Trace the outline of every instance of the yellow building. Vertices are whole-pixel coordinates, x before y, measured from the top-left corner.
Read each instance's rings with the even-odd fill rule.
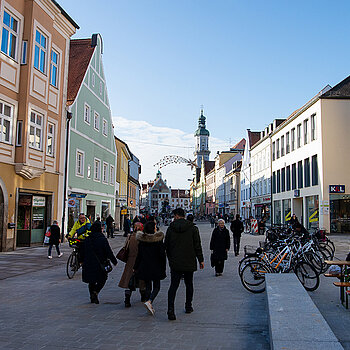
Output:
[[[42,242],[46,228],[54,219],[61,220],[63,204],[63,182],[65,130],[66,111],[64,107],[66,102],[68,55],[70,38],[79,27],[56,2],[49,0],[28,1],[24,0],[9,0],[1,2],[0,86],[0,251],[14,250],[17,246],[27,246]]]
[[[115,136],[115,140],[117,152],[116,182],[117,183],[116,196],[115,222],[116,229],[122,229],[123,222],[125,213],[127,212],[128,202],[128,195],[129,173],[129,160],[131,160],[131,153],[126,143]]]

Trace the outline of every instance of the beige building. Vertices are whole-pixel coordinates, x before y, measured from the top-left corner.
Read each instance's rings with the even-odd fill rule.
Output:
[[[53,219],[61,220],[63,204],[63,184],[66,102],[68,56],[70,38],[79,27],[56,2],[49,0],[26,1],[22,0],[1,1],[0,87],[0,251],[12,250],[19,246],[28,246],[33,244],[42,243],[46,227],[51,224]]]
[[[350,147],[349,131],[350,127],[350,76],[332,88],[328,85],[313,98],[287,118],[271,135],[272,152],[272,168],[273,218],[274,223],[283,223],[287,221],[294,212],[307,229],[319,227],[331,232],[350,232],[350,166],[346,156]]]

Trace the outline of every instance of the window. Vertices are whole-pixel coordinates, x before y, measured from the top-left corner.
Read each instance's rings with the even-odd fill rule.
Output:
[[[58,69],[59,59],[59,55],[56,51],[52,50],[51,53],[50,73],[50,84],[56,87],[58,87]]]
[[[291,131],[291,151],[294,151],[295,149],[295,129],[294,127]]]
[[[95,75],[96,74],[92,73],[92,85],[94,88],[95,84]]]
[[[304,161],[304,183],[305,187],[310,187],[310,162],[309,158],[306,158]]]
[[[110,165],[110,175],[109,177],[111,186],[112,185],[114,185],[114,166]]]
[[[291,175],[290,166],[287,166],[286,169],[286,191],[290,191],[291,189]]]
[[[82,177],[84,176],[84,152],[77,150],[76,153],[76,175]]]
[[[311,125],[311,141],[315,140],[316,138],[316,114],[313,114],[310,119]]]
[[[55,136],[54,138],[55,132],[55,128],[54,124],[50,123],[48,123],[47,128],[47,155],[52,156],[54,156],[54,144]]]
[[[293,164],[292,165],[292,190],[296,189],[297,188],[296,183],[296,163],[295,163]]]
[[[281,136],[281,157],[284,156],[284,151],[285,153],[284,149],[285,151],[284,146],[284,141],[285,137],[283,136]]]
[[[1,51],[7,55],[14,59],[16,59],[17,50],[18,30],[19,25],[18,24],[18,20],[13,17],[7,10],[4,10],[3,21],[2,37],[1,46]]]
[[[99,159],[95,158],[94,161],[94,180],[96,181],[100,181],[101,177],[101,161]]]
[[[303,186],[303,168],[302,161],[299,161],[298,164],[298,188],[302,188]]]
[[[46,69],[46,55],[47,47],[46,49],[47,44],[47,40],[45,36],[38,30],[36,30],[35,44],[34,55],[34,67],[41,71],[41,72],[45,73]]]
[[[307,144],[308,142],[308,119],[304,120],[303,124],[304,138],[304,144]]]
[[[317,155],[313,155],[315,156],[312,156],[312,186],[318,185],[318,168]]]
[[[13,111],[13,107],[10,105],[1,101],[0,102],[0,142],[11,143],[12,135],[12,129]]]
[[[23,65],[27,63],[27,46],[28,42],[26,41],[22,41],[22,51],[21,60],[21,64],[23,64]]]
[[[103,87],[103,85],[101,81],[100,83],[100,95],[102,95]]]
[[[281,189],[281,183],[280,170],[277,170],[277,175],[276,188],[277,186],[276,191],[278,193],[280,193]]]
[[[298,124],[297,127],[297,148],[300,148],[301,146],[301,124]]]
[[[43,116],[35,112],[31,112],[30,121],[30,129],[29,142],[29,146],[38,150],[42,150],[42,132],[43,120]]]
[[[272,160],[275,160],[275,142],[273,142],[272,145]]]
[[[90,120],[91,114],[90,106],[89,105],[85,103],[84,108],[84,121],[89,124],[90,124]]]
[[[89,178],[90,180],[91,176],[91,166],[90,163],[87,167],[87,178]]]
[[[277,139],[276,144],[276,154],[277,160],[280,156],[280,141],[281,140]]]
[[[104,162],[103,163],[103,183],[108,183],[108,163]]]
[[[103,119],[103,128],[102,132],[103,130],[103,135],[106,136],[108,135],[108,124],[107,120]]]
[[[285,174],[286,172],[285,168],[282,168],[281,173],[281,192],[284,192],[286,189],[286,178]]]
[[[286,134],[286,154],[290,153],[290,134],[288,131]]]
[[[17,121],[17,131],[16,142],[16,146],[22,146],[22,140],[23,126],[23,122],[21,121]]]
[[[100,116],[96,111],[94,114],[94,128],[97,130],[99,130],[100,126]]]

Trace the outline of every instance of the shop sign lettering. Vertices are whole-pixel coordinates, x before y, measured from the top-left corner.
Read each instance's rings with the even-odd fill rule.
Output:
[[[345,185],[329,185],[329,193],[345,193]]]
[[[33,207],[45,207],[45,197],[37,196],[33,196]]]

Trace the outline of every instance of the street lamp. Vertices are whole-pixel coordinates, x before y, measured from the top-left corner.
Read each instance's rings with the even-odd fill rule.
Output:
[[[66,112],[66,138],[65,159],[64,179],[63,200],[63,208],[62,223],[61,238],[61,242],[65,241],[64,240],[65,224],[65,217],[67,201],[67,176],[68,178],[67,172],[68,162],[69,142],[70,122],[72,118],[71,106]]]

